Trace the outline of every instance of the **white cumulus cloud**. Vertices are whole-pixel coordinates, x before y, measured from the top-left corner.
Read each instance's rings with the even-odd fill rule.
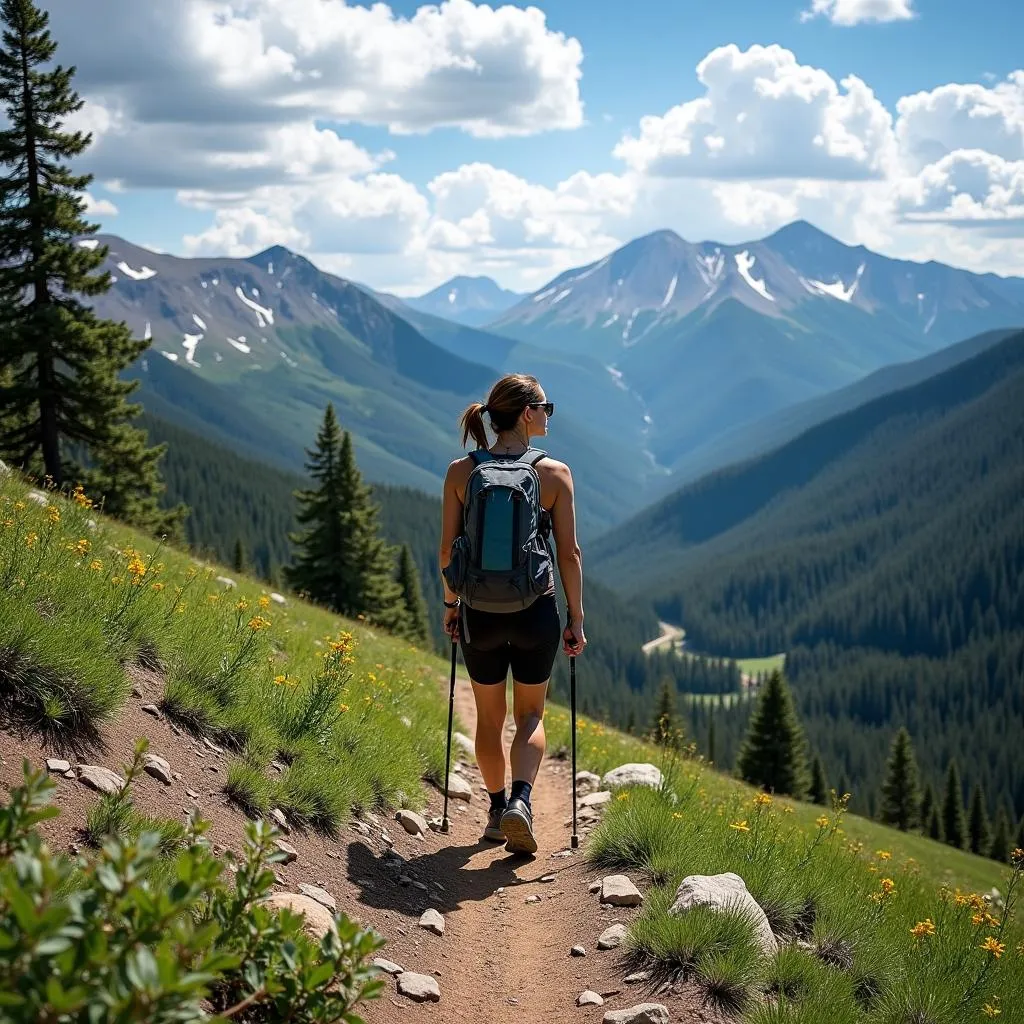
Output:
[[[866,22],[888,22],[911,19],[915,16],[912,6],[912,0],[812,0],[812,6],[801,14],[801,20],[806,21],[823,15],[834,24],[842,26],[852,26]]]
[[[635,171],[651,176],[757,179],[779,178],[866,179],[884,176],[893,160],[895,143],[891,115],[864,82],[852,74],[838,83],[824,70],[800,64],[792,52],[780,46],[752,46],[745,51],[732,44],[712,50],[697,66],[697,77],[706,89],[703,96],[671,108],[665,114],[642,117],[637,135],[624,135],[613,152]]]

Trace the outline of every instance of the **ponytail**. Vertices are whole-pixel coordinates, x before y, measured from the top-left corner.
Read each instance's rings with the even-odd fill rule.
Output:
[[[488,444],[483,417],[483,413],[487,408],[483,403],[475,402],[466,409],[461,418],[462,436],[462,444],[464,448],[470,435],[476,443],[477,449],[486,449]]]

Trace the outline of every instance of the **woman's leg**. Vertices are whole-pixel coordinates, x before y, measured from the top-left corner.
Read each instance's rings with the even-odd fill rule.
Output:
[[[505,758],[502,735],[506,713],[506,686],[502,684],[485,685],[473,682],[472,686],[477,710],[477,723],[475,741],[476,758],[484,782],[489,792],[495,793],[505,788]]]
[[[543,718],[546,696],[549,680],[539,684],[526,684],[514,681],[513,702],[513,714],[517,728],[510,753],[512,782],[521,781],[533,785],[544,756],[546,742]]]

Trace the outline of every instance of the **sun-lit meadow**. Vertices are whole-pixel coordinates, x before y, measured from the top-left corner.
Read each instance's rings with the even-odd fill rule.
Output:
[[[221,743],[233,753],[226,791],[254,815],[277,806],[297,824],[331,833],[356,809],[422,803],[422,778],[439,779],[443,773],[446,704],[438,698],[436,660],[408,643],[385,637],[364,623],[350,623],[289,596],[276,595],[242,576],[228,584],[218,571],[156,541],[102,519],[81,491],[68,498],[31,491],[12,474],[0,476],[0,718],[49,738],[54,748],[87,746],[104,722],[113,719],[131,692],[130,672],[136,665],[161,673],[165,685],[159,708],[179,727]]]

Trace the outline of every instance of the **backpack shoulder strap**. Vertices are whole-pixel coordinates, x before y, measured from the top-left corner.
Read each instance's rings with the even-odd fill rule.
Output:
[[[537,463],[547,456],[546,451],[530,447],[523,455],[519,461],[535,467]]]
[[[493,460],[493,457],[490,452],[485,449],[479,449],[479,448],[469,452],[469,456],[474,463],[474,467],[478,466],[484,462]]]

